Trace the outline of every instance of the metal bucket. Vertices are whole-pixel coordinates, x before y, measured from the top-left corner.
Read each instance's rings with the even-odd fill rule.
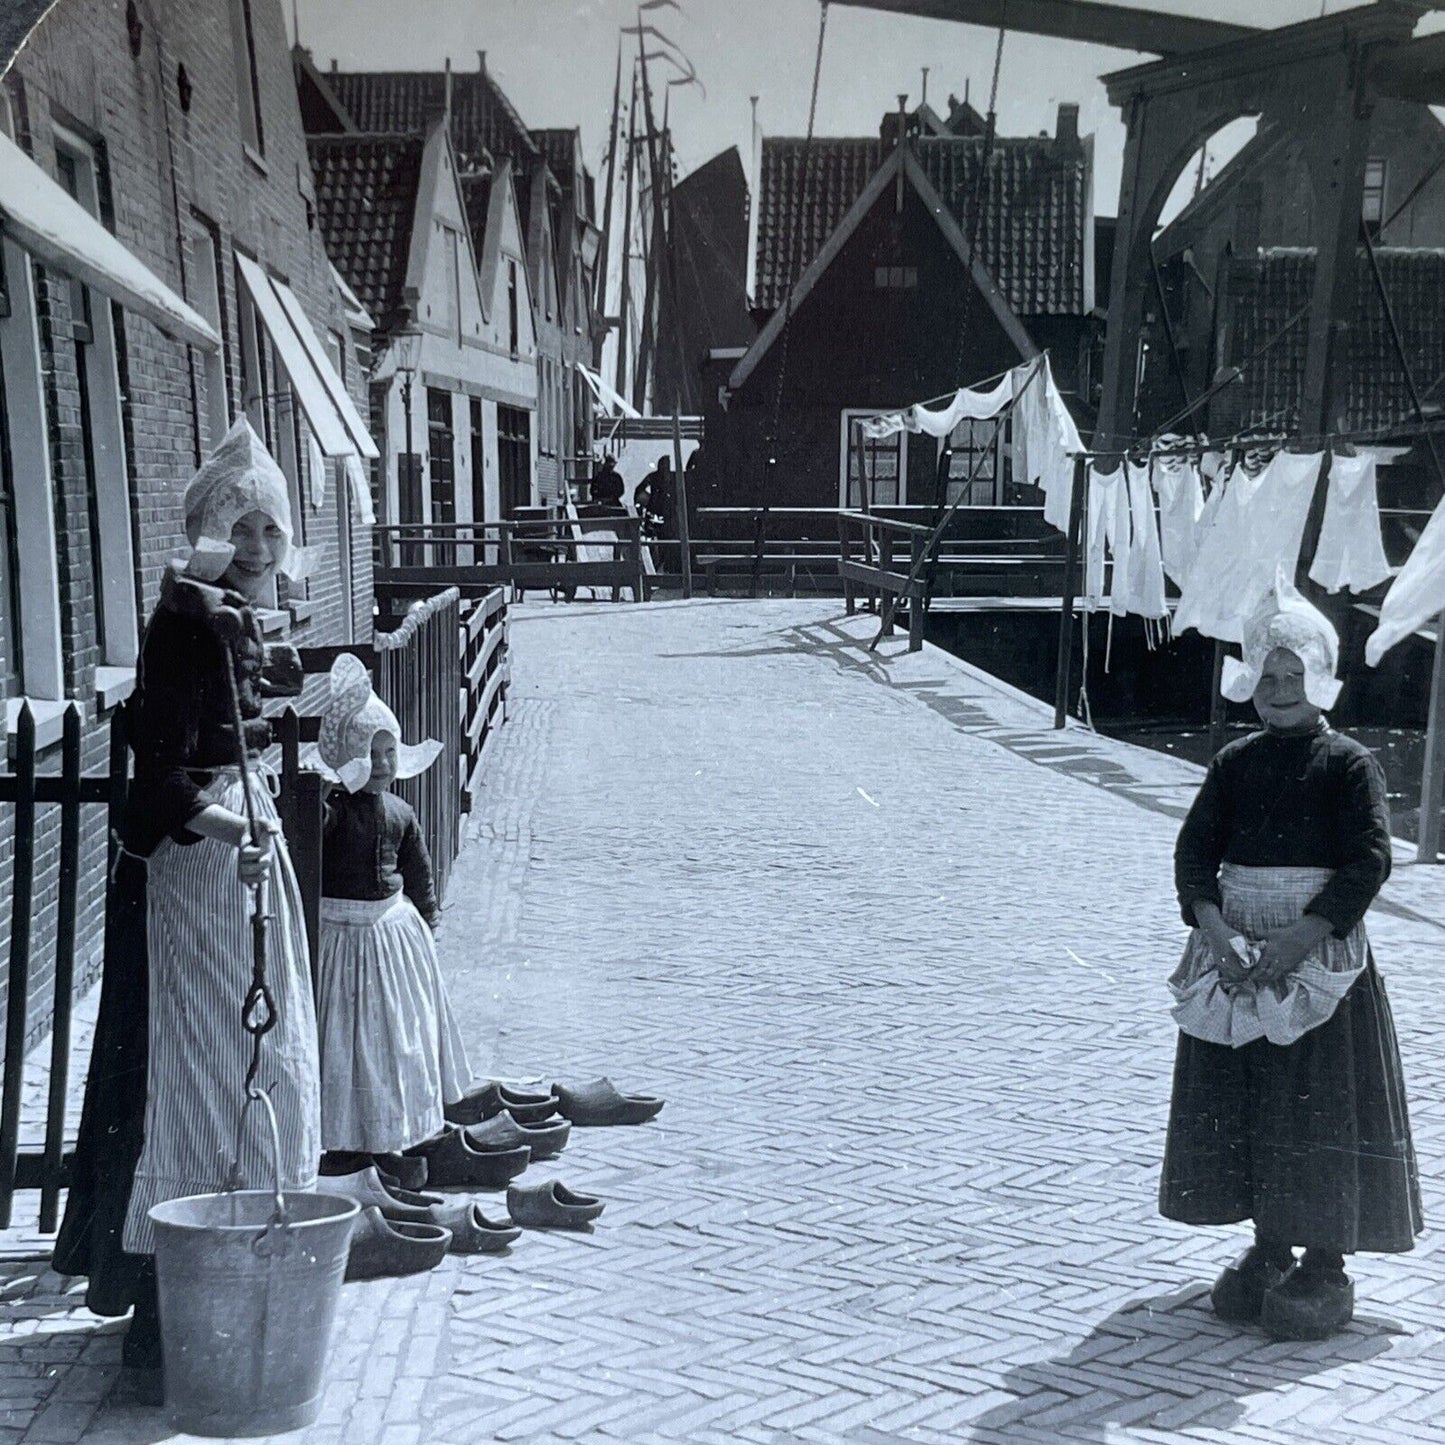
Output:
[[[357,1205],[352,1199],[280,1189],[280,1149],[269,1099],[265,1099],[275,1138],[277,1189],[237,1190],[177,1199],[152,1207],[168,1421],[177,1432],[213,1437],[266,1436],[311,1425],[320,1410],[324,1373]]]

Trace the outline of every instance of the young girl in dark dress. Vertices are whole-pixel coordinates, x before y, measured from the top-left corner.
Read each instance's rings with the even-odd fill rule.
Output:
[[[320,1151],[317,1043],[300,897],[270,793],[254,761],[247,766],[259,837],[250,835],[239,761],[242,747],[251,758],[270,742],[262,698],[299,692],[300,663],[264,646],[253,609],[276,571],[302,576],[311,559],[292,543],[287,480],[244,419],[237,422],[185,491],[186,527],[194,551],[185,565],[171,564],[144,636],[126,730],[135,762],[108,918],[102,994],[66,1212],[53,1257],[58,1273],[88,1276],[86,1304],[101,1316],[136,1311],[125,1341],[125,1363],[150,1370],[161,1365],[150,1207],[165,1200],[224,1188],[234,1150],[251,1040],[241,1026],[241,1004],[251,980],[252,883],[269,882],[268,977],[278,1021],[263,1040],[261,1084],[271,1092],[281,1127],[283,1186],[310,1188]],[[238,1161],[246,1180],[270,1180],[271,1149],[255,1130]],[[236,739],[231,700],[233,677],[245,737]]]
[[[442,1133],[445,1107],[465,1097],[471,1085],[470,1066],[438,964],[433,935],[440,918],[431,861],[413,809],[389,789],[394,781],[418,776],[437,760],[442,746],[433,740],[410,746],[402,740],[398,719],[373,690],[370,673],[356,656],[343,653],[332,666],[329,699],[322,716],[316,757],[337,785],[327,799],[323,851],[318,1017],[322,1067],[322,1136],[328,1174],[366,1165],[379,1156],[393,1155]]]
[[[1347,1253],[1409,1251],[1422,1225],[1418,1182],[1393,1017],[1362,926],[1366,911],[1391,871],[1391,838],[1383,772],[1366,747],[1333,731],[1321,715],[1338,695],[1336,635],[1327,620],[1282,580],[1244,630],[1244,662],[1227,666],[1223,691],[1235,701],[1252,698],[1265,729],[1224,748],[1216,757],[1179,834],[1174,861],[1182,918],[1194,930],[1172,983],[1180,1032],[1160,1193],[1161,1213],[1181,1222],[1208,1226],[1253,1220],[1256,1240],[1214,1284],[1211,1303],[1222,1318],[1262,1324],[1276,1338],[1323,1338],[1353,1318],[1353,1287],[1343,1268]]]

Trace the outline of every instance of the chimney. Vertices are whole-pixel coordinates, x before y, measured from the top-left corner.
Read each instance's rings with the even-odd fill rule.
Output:
[[[1058,107],[1055,140],[1060,143],[1077,144],[1079,137],[1078,123],[1079,119],[1079,106],[1075,103],[1060,103]]]
[[[477,50],[479,65],[479,72],[484,78],[487,73],[487,50]]]
[[[453,78],[450,57],[446,56],[444,64],[444,117],[449,127],[451,123],[453,91]]]
[[[330,60],[330,72],[334,74],[338,73],[338,62],[337,58],[333,57]]]

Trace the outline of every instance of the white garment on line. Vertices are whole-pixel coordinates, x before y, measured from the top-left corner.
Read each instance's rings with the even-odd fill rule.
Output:
[[[363,462],[356,452],[346,453],[343,461],[358,518],[363,525],[374,526],[376,522],[370,487]]]
[[[1323,524],[1309,576],[1332,594],[1346,588],[1355,592],[1363,592],[1387,579],[1393,571],[1383,548],[1376,482],[1376,457],[1368,452],[1355,456],[1335,456],[1332,460]]]
[[[863,420],[859,425],[863,435],[870,439],[881,439],[904,431],[939,437],[947,436],[963,420],[985,420],[994,418],[1012,400],[1014,384],[1011,372],[1005,374],[990,391],[960,388],[946,407],[932,410],[918,403],[902,411]]]
[[[1161,619],[1168,616],[1159,532],[1147,467],[1126,463],[1128,502],[1132,524],[1122,610],[1150,619]]]
[[[1044,491],[1044,519],[1057,530],[1068,531],[1074,470],[1074,456],[1083,450],[1079,434],[1053,379],[1049,360],[1046,354],[1038,360],[1021,364],[1012,372],[1017,400],[1014,415],[1013,442],[1013,480],[1037,485]]]
[[[1159,498],[1162,566],[1168,577],[1182,588],[1198,549],[1202,527],[1202,515],[1205,505],[1199,473],[1196,467],[1183,458],[1157,457],[1151,461],[1152,482]]]
[[[1088,473],[1084,606],[1093,611],[1107,598],[1111,611],[1118,615],[1124,613],[1131,538],[1131,520],[1128,488],[1122,467],[1103,475],[1090,466]],[[1105,592],[1105,565],[1106,550],[1114,563]]]
[[[1279,452],[1256,478],[1250,478],[1240,467],[1235,470],[1207,530],[1201,530],[1199,550],[1185,582],[1173,622],[1176,636],[1191,627],[1207,637],[1241,643],[1243,623],[1273,584],[1280,566],[1293,577],[1322,455]]]
[[[1445,609],[1445,498],[1435,510],[1406,562],[1395,578],[1383,601],[1378,627],[1367,641],[1365,654],[1367,665],[1376,666],[1387,651]]]

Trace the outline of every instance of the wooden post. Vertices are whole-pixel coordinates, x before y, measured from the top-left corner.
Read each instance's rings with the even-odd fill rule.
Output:
[[[681,557],[682,593],[685,600],[693,597],[690,532],[687,486],[682,456],[682,443],[679,408],[675,407],[673,415],[673,439],[674,467],[676,475],[674,500]]]
[[[54,1233],[59,1223],[59,1193],[61,1185],[72,1014],[80,852],[81,711],[72,703],[65,714],[62,749],[62,786],[58,912],[49,1075],[39,1227],[41,1233]]]
[[[1417,861],[1431,864],[1439,862],[1442,796],[1445,792],[1445,613],[1435,618],[1436,638],[1433,662],[1427,732],[1421,779],[1421,793],[1418,832]]]
[[[924,610],[923,601],[925,585],[919,578],[927,542],[924,537],[913,533],[910,544],[910,575],[914,580],[912,585],[913,589],[908,598],[909,616],[909,652],[922,650],[924,638]]]
[[[1224,744],[1227,711],[1226,702],[1221,691],[1223,666],[1226,655],[1226,643],[1215,639],[1213,649],[1209,722],[1210,754],[1217,753]]]
[[[1081,456],[1076,458],[1071,496],[1062,591],[1056,674],[1054,728],[1059,731],[1066,727],[1072,658],[1074,609],[1076,597],[1078,565],[1082,539],[1086,477],[1086,460]]]
[[[851,563],[852,551],[848,520],[840,510],[837,520],[840,562]],[[851,579],[845,576],[842,581],[846,614],[852,616],[856,610],[856,599],[855,586]]]
[[[15,774],[17,787],[15,808],[11,920],[3,1088],[0,1098],[0,1230],[10,1227],[17,1168],[17,1152],[28,1003],[36,806],[35,761],[36,725],[28,700],[22,703],[17,721]]]
[[[646,600],[645,589],[645,569],[643,559],[641,535],[641,521],[637,518],[630,518],[629,541],[630,567],[635,579],[633,585],[634,601],[640,603]]]

